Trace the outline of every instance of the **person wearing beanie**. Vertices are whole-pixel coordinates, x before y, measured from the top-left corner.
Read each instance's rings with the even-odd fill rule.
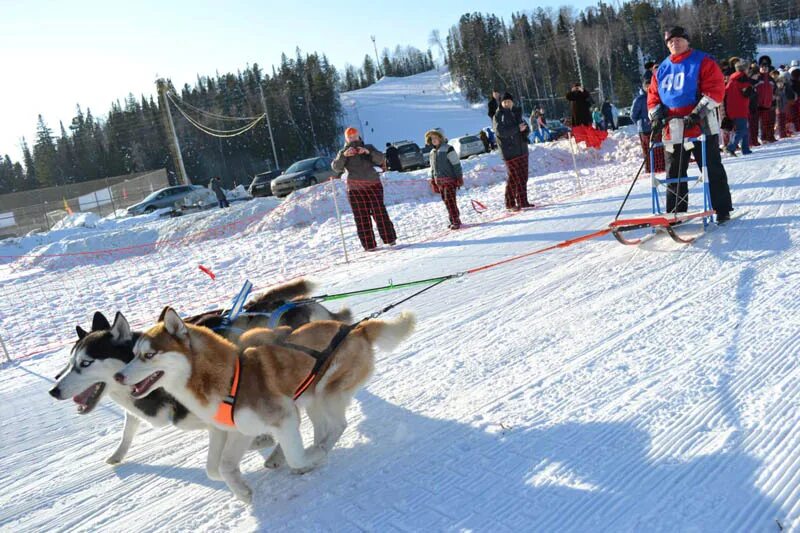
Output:
[[[631,108],[631,120],[636,123],[645,162],[645,166],[646,172],[651,173],[651,168],[650,152],[651,134],[653,143],[661,143],[661,131],[653,132],[647,111],[647,94],[652,76],[648,70],[643,77],[642,87],[633,102]],[[653,157],[655,165],[654,172],[664,172],[664,154],[663,147],[660,146],[654,149]]]
[[[770,75],[770,65],[765,61],[760,61],[769,56],[762,56],[759,61],[757,81],[755,86],[757,97],[758,113],[760,129],[760,135],[761,143],[768,143],[775,142],[775,124],[776,120],[775,111],[775,99],[776,85]],[[757,130],[759,126],[754,126]]]
[[[508,171],[505,195],[505,204],[507,209],[517,211],[522,208],[533,207],[528,201],[527,194],[528,168],[528,136],[530,132],[529,125],[523,120],[520,108],[515,108],[512,95],[506,92],[502,99],[501,105],[494,117],[493,124],[499,146]]]
[[[719,224],[729,220],[733,207],[726,173],[718,147],[720,130],[716,109],[723,101],[725,93],[724,79],[720,67],[708,54],[689,48],[689,34],[681,27],[675,26],[665,33],[665,42],[671,54],[659,65],[655,78],[648,89],[648,112],[654,129],[663,129],[662,141],[665,145],[667,177],[671,178],[686,177],[690,156],[683,140],[705,134],[707,146],[705,152],[711,201]],[[688,208],[688,183],[682,182],[668,185],[666,208],[669,213],[687,212]],[[704,154],[700,143],[695,143],[690,149],[698,165],[702,168]]]
[[[383,187],[375,167],[382,167],[385,161],[384,154],[371,145],[364,143],[357,128],[350,127],[345,130],[345,145],[337,154],[331,165],[332,169],[340,176],[347,170],[347,183],[348,199],[352,209],[359,239],[365,251],[373,251],[377,249],[372,223],[374,218],[380,237],[385,244],[394,245],[396,241],[395,229],[384,204],[384,194]]]
[[[425,143],[434,147],[429,154],[430,164],[431,187],[434,192],[440,194],[448,213],[450,229],[456,230],[461,228],[460,214],[456,199],[457,188],[463,185],[463,174],[458,153],[446,141],[441,131],[437,130],[429,130],[425,135]]]
[[[571,126],[592,126],[592,115],[591,108],[592,100],[590,92],[585,90],[580,83],[575,83],[571,89],[566,95],[566,99],[570,102],[571,114]]]
[[[732,142],[726,146],[726,151],[732,155],[736,155],[736,150],[741,142],[742,154],[746,155],[751,153],[749,142],[749,120],[750,112],[749,107],[750,97],[754,90],[752,85],[747,75],[748,63],[743,60],[738,60],[734,65],[735,71],[729,78],[725,90],[725,107],[726,117],[733,122],[735,132]]]

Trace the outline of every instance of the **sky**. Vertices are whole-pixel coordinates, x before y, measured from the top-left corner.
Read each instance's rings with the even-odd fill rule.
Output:
[[[176,86],[195,83],[197,75],[233,72],[255,62],[266,68],[279,63],[282,51],[292,57],[297,46],[304,52],[323,52],[339,70],[347,63],[359,65],[367,53],[375,55],[370,35],[375,35],[379,54],[385,46],[392,50],[397,44],[427,50],[430,31],[438,28],[443,36],[464,12],[490,12],[509,20],[512,13],[563,5],[565,0],[482,2],[472,0],[339,2],[316,0],[300,2],[261,2],[193,0],[120,2],[105,0],[44,1],[40,0],[0,0],[0,66],[4,75],[0,85],[0,104],[3,110],[0,125],[0,155],[9,154],[13,160],[21,160],[20,139],[24,135],[31,145],[39,113],[57,136],[61,120],[67,129],[79,103],[85,113],[89,107],[95,116],[105,116],[114,100],[123,100],[129,92],[137,96],[154,94],[156,77],[170,77]],[[588,0],[572,0],[568,4],[578,10],[596,3]]]

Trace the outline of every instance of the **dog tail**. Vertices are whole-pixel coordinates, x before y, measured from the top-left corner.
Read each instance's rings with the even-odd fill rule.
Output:
[[[309,294],[315,287],[314,283],[304,278],[299,278],[277,286],[259,295],[246,304],[245,309],[248,311],[259,311],[266,312],[273,311],[276,303],[281,303]]]
[[[335,313],[331,313],[332,319],[338,321],[342,322],[346,324],[352,324],[353,318],[351,310],[346,307],[342,307],[339,311]]]
[[[388,352],[393,350],[406,338],[413,332],[416,324],[416,319],[413,313],[409,311],[402,311],[397,318],[386,320],[367,320],[361,326],[367,339],[373,344],[378,346],[382,350]]]

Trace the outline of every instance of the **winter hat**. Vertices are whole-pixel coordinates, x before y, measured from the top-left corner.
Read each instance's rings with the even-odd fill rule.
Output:
[[[434,129],[430,130],[425,133],[425,144],[432,144],[431,139],[432,136],[437,136],[443,142],[445,142],[445,138],[443,133],[441,131]]]
[[[671,29],[665,33],[664,41],[667,42],[673,38],[683,38],[689,41],[689,36],[683,27],[676,26]]]
[[[508,92],[505,92],[502,97],[501,100],[501,102],[507,100],[514,100],[512,95]]]
[[[345,131],[345,137],[356,136],[360,136],[359,132],[356,128],[352,127],[348,127]]]

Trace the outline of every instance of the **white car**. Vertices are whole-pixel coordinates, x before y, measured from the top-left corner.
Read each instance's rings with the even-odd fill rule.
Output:
[[[456,151],[459,155],[459,158],[463,159],[473,155],[484,153],[485,149],[483,143],[478,136],[472,135],[461,136],[450,140],[449,143]]]

